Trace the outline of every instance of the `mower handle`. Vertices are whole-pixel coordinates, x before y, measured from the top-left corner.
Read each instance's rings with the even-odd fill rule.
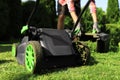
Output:
[[[38,7],[40,0],[36,0],[35,5],[30,15],[26,24],[28,25],[29,28],[29,24],[32,18]]]

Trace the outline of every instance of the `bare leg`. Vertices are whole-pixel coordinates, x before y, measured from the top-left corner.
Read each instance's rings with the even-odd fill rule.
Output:
[[[64,23],[65,15],[64,14],[60,14],[58,18],[58,20],[57,29],[60,30],[64,29]]]
[[[96,33],[96,30],[99,34],[100,31],[98,27],[98,23],[97,18],[96,8],[95,1],[93,0],[91,0],[90,7],[90,11],[92,16],[93,22],[93,33]]]
[[[70,14],[73,20],[74,24],[75,24],[78,18],[78,16],[77,16],[75,11],[71,11],[73,12],[70,12]],[[80,21],[75,29],[75,34],[79,35],[80,36],[81,35],[80,26]]]
[[[96,30],[98,34],[100,31],[100,29],[98,27],[98,23],[96,13],[92,13],[91,15],[92,15],[94,25],[93,23],[93,33],[97,33],[95,32]]]
[[[91,13],[93,20],[94,23],[98,22],[97,19],[96,13]]]
[[[70,13],[70,14],[72,18],[74,23],[76,23],[76,22],[78,18],[75,12],[75,11],[71,12]]]

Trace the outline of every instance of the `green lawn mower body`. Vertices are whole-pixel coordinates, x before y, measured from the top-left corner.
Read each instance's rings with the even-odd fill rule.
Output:
[[[64,30],[50,29],[44,28],[40,28],[30,27],[30,29],[28,31],[27,35],[24,36],[20,44],[16,45],[16,49],[14,44],[13,49],[13,54],[17,59],[18,63],[26,66],[27,70],[33,73],[35,73],[47,68],[63,67],[77,65],[84,65],[88,63],[90,57],[90,53],[89,48],[78,41],[79,42],[74,42],[71,38],[69,34]]]

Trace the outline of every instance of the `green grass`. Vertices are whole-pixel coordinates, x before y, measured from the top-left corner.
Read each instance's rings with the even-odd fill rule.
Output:
[[[118,53],[111,52],[105,53],[97,53],[95,52],[91,53],[91,57],[90,64],[86,66],[73,67],[58,69],[50,70],[44,74],[35,75],[31,74],[27,71],[26,70],[24,66],[18,64],[15,57],[12,57],[11,52],[11,44],[0,44],[0,80],[119,80],[120,78],[120,55],[119,51]]]

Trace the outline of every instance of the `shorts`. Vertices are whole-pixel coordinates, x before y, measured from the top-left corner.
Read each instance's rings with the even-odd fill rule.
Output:
[[[69,15],[69,12],[67,4],[63,6],[58,3],[58,15],[63,14],[65,15]],[[81,7],[80,9],[80,0],[75,0],[74,3],[76,14],[79,15],[80,11]]]

